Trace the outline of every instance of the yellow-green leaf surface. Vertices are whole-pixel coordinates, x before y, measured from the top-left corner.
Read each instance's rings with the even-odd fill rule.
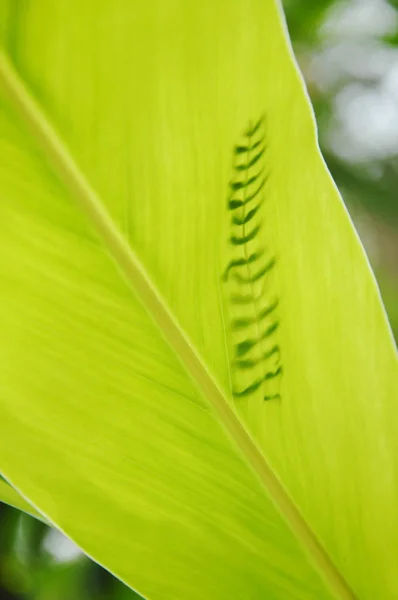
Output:
[[[287,600],[388,600],[398,596],[398,431],[396,354],[378,291],[353,228],[318,151],[312,114],[290,51],[277,7],[272,0],[201,0],[95,1],[0,0],[1,57],[0,172],[0,470],[17,490],[93,557],[150,600],[248,599]],[[236,257],[237,243],[227,202],[232,196],[234,146],[253,141],[255,123],[259,123],[266,181],[256,215],[259,229],[243,248],[255,243],[277,262],[261,280],[261,300],[241,344],[263,335],[257,314],[278,298],[277,329],[269,336],[279,348],[283,377],[267,378],[267,366],[239,372],[231,350],[236,342],[231,321],[236,320],[225,269]]]
[[[37,511],[17,492],[5,481],[0,476],[0,496],[1,502],[7,503],[11,506],[29,514],[34,517],[41,520],[45,521],[38,511]]]

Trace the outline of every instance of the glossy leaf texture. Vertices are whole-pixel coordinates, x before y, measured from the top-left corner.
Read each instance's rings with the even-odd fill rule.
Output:
[[[396,353],[374,278],[341,200],[320,156],[312,113],[291,53],[278,7],[270,0],[204,0],[198,4],[175,0],[55,3],[45,0],[15,2],[0,0],[1,55],[0,60],[0,327],[2,334],[0,369],[0,472],[51,521],[80,545],[83,550],[148,599],[196,600],[200,598],[386,600],[398,594],[397,364]]]

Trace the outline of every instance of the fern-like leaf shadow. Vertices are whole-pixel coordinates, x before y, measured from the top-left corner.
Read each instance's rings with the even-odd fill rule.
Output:
[[[276,257],[270,254],[260,243],[259,234],[263,227],[263,207],[266,200],[268,177],[266,166],[266,120],[263,116],[254,125],[249,124],[239,144],[233,148],[233,176],[229,186],[229,194],[227,206],[230,217],[231,232],[229,239],[231,258],[225,268],[222,277],[224,284],[229,287],[228,300],[235,315],[230,320],[230,330],[232,337],[237,336],[233,344],[232,370],[235,380],[233,392],[235,399],[244,399],[261,390],[265,401],[281,399],[279,382],[270,387],[271,383],[279,380],[283,372],[280,347],[275,340],[279,326],[279,321],[276,315],[279,303],[277,298],[269,299],[268,277],[276,266]]]

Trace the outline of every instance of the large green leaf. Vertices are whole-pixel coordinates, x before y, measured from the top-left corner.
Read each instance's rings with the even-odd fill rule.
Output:
[[[46,521],[40,514],[40,513],[36,510],[17,492],[0,476],[0,497],[1,501],[10,505],[11,506],[29,514],[40,520]]]
[[[398,595],[398,519],[396,510],[398,438],[396,353],[377,289],[361,247],[318,151],[312,114],[289,49],[276,6],[272,0],[206,0],[196,3],[177,0],[70,2],[0,0],[3,49],[0,62],[1,104],[0,127],[0,326],[2,333],[0,381],[0,469],[17,489],[94,558],[149,599],[243,598],[248,599],[389,599]],[[253,200],[255,228],[230,224],[250,217],[245,208],[228,207],[233,183],[240,200],[257,168],[233,171],[234,148],[247,144],[261,151],[234,154],[239,166],[258,157],[269,178]],[[258,295],[245,314],[230,298]],[[235,361],[254,361],[257,352],[271,356],[252,367]],[[277,299],[280,305],[261,321],[258,316]],[[250,256],[263,249],[257,272]]]

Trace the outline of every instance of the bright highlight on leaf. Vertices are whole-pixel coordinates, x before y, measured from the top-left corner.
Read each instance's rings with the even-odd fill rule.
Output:
[[[28,5],[0,1],[0,191],[0,327],[2,334],[0,369],[0,472],[83,550],[147,598],[181,600],[242,598],[370,600],[394,598],[398,593],[398,519],[396,515],[398,438],[396,353],[375,282],[350,221],[318,151],[313,120],[274,2],[157,0],[140,4],[38,0]]]

